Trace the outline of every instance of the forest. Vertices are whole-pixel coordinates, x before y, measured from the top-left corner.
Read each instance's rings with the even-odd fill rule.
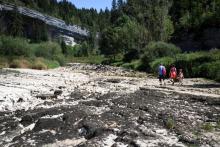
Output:
[[[73,47],[65,45],[64,41],[54,42],[48,37],[47,26],[43,23],[34,21],[15,12],[14,14],[2,13],[0,15],[0,67],[24,67],[41,69],[52,68],[63,65],[67,62],[86,62],[98,64],[107,64],[115,66],[120,66],[131,69],[153,73],[157,73],[157,66],[162,62],[169,70],[170,64],[175,64],[177,68],[182,68],[186,77],[201,77],[208,78],[220,81],[220,49],[219,40],[211,39],[211,43],[205,43],[201,34],[207,30],[217,30],[216,33],[220,30],[220,0],[137,0],[112,0],[112,8],[98,11],[94,9],[78,9],[71,3],[66,0],[59,1],[55,0],[0,0],[0,2],[6,2],[20,6],[24,6],[58,18],[63,20],[68,24],[75,24],[87,29],[90,31],[90,37],[85,41]],[[185,38],[190,38],[193,34],[194,38],[198,45],[185,47],[185,43],[179,43]],[[7,29],[2,29],[2,21],[4,17],[8,17],[10,24]],[[31,22],[33,30],[31,34],[26,29]]]

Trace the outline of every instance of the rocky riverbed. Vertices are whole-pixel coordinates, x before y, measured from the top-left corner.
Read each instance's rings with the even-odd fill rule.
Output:
[[[184,147],[185,146],[212,146],[216,147],[220,146],[220,84],[215,82],[202,79],[185,79],[183,86],[176,85],[172,86],[167,79],[167,86],[159,86],[158,80],[152,76],[115,67],[98,65],[74,64],[70,64],[67,66],[56,69],[43,71],[26,69],[0,69],[0,146],[27,146],[64,147],[68,146],[85,147],[137,147],[160,146]]]

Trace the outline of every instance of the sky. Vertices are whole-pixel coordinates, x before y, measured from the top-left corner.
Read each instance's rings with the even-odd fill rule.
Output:
[[[68,0],[70,1],[78,8],[94,8],[98,10],[99,11],[101,9],[105,10],[106,6],[107,7],[110,9],[111,9],[112,1],[113,0]]]

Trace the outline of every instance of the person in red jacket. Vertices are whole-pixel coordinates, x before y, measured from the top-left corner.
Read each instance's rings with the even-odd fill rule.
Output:
[[[169,73],[170,77],[171,80],[173,86],[174,84],[174,83],[177,77],[177,71],[175,66],[173,65],[172,64],[170,71],[170,75]]]

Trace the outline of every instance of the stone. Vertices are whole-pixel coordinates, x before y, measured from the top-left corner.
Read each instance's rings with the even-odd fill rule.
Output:
[[[20,123],[25,126],[29,125],[34,122],[34,118],[30,115],[26,115],[22,117]]]
[[[36,123],[35,128],[34,126],[34,131],[39,131],[44,129],[48,129],[55,130],[60,128],[63,127],[64,123],[64,122],[58,119],[54,118],[40,118]]]
[[[62,90],[55,90],[54,93],[55,96],[61,95],[63,92]]]
[[[42,99],[42,100],[51,99],[56,99],[57,97],[57,95],[51,94],[40,94],[42,95],[38,95],[35,97]]]
[[[19,98],[17,102],[19,103],[24,102],[23,98]]]

